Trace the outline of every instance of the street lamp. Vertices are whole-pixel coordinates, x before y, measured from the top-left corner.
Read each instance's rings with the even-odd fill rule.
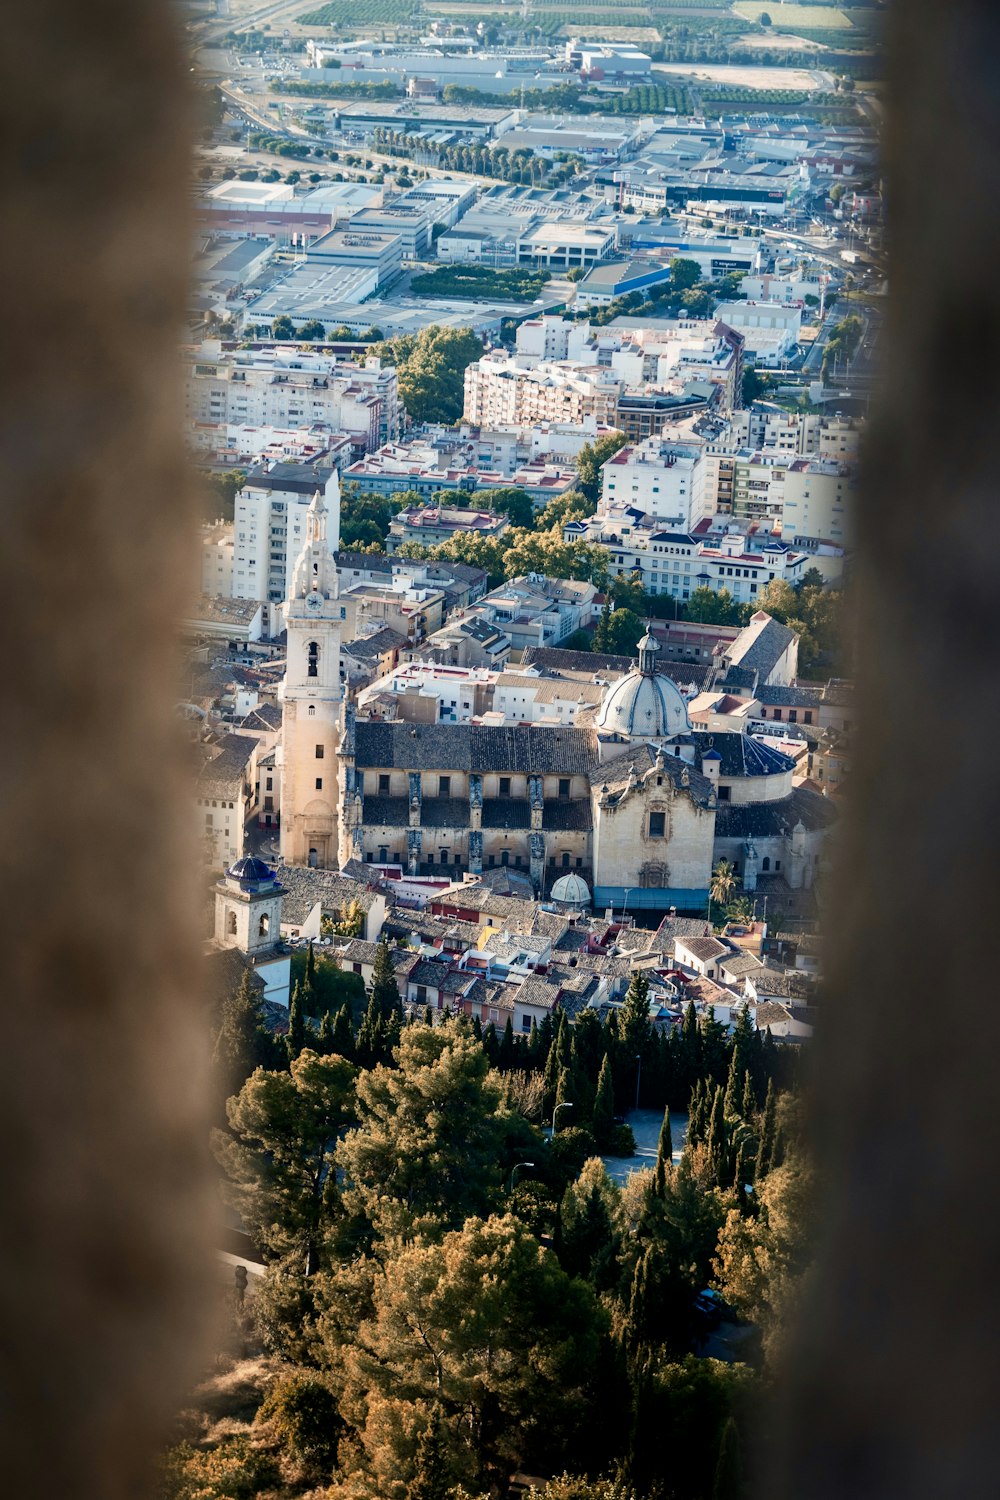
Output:
[[[632,888],[625,888],[622,912],[622,923],[625,923],[627,916],[627,901]]]
[[[556,1132],[556,1122],[559,1111],[568,1108],[574,1108],[573,1101],[565,1101],[556,1105],[554,1109],[551,1125],[553,1136]]]
[[[516,1175],[521,1168],[534,1168],[534,1162],[526,1161],[515,1163],[512,1169],[510,1176],[510,1180],[508,1188],[508,1192],[512,1192]]]
[[[640,1087],[641,1079],[641,1063],[642,1059],[640,1054],[636,1054],[635,1059],[638,1065],[637,1074],[635,1108],[637,1112],[639,1108]]]

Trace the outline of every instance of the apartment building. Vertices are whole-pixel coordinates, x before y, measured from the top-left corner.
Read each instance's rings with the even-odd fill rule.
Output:
[[[201,551],[201,593],[210,597],[233,598],[234,528],[231,523],[219,522],[202,528]]]
[[[479,608],[489,621],[500,626],[510,638],[511,650],[533,646],[554,646],[577,630],[591,624],[596,615],[597,591],[593,584],[571,580],[560,580],[537,574],[530,574],[509,581],[486,595]]]
[[[833,458],[815,457],[797,458],[790,463],[785,476],[781,528],[782,539],[801,545],[821,540],[844,546],[850,542],[851,508],[854,502],[857,482],[855,470],[852,465]]]
[[[432,546],[456,536],[474,536],[493,539],[500,536],[511,526],[508,517],[493,512],[437,505],[414,507],[398,512],[391,522],[386,543],[387,551],[391,553],[407,542],[415,542],[427,546]]]
[[[618,504],[632,507],[672,529],[689,530],[705,515],[711,513],[706,503],[704,450],[699,444],[672,442],[659,437],[652,437],[639,444],[623,447],[606,462],[602,469],[601,509]]]
[[[396,369],[370,356],[358,362],[318,351],[306,353],[293,346],[239,349],[212,340],[185,351],[185,408],[188,425],[203,429],[207,423],[221,431],[238,425],[287,430],[319,424],[352,436],[359,448],[370,451],[400,435],[403,412],[399,399]]]
[[[249,473],[245,484],[236,497],[234,507],[233,593],[237,598],[263,601],[266,607],[265,633],[276,636],[283,628],[282,604],[290,596],[294,567],[305,542],[307,509],[317,489],[323,491],[332,546],[336,548],[339,533],[340,493],[338,471],[320,461],[302,464],[286,463],[263,464]]]
[[[569,362],[533,361],[529,368],[519,356],[510,356],[501,351],[492,351],[466,368],[464,421],[490,427],[503,424],[530,426],[542,422],[579,424],[589,418],[613,426],[616,408],[624,383],[608,369]]]

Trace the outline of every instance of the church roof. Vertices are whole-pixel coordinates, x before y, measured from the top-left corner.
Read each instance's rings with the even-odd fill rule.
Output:
[[[726,660],[733,665],[758,673],[761,680],[765,681],[795,637],[795,632],[762,611],[758,611],[748,624],[728,646],[725,651]]]
[[[756,803],[720,803],[716,812],[715,838],[754,838],[788,836],[800,820],[808,832],[829,827],[838,817],[837,807],[828,798],[801,787],[794,789],[790,796],[777,801]]]
[[[720,756],[720,775],[725,778],[774,775],[793,770],[795,763],[791,758],[750,736],[736,731],[695,731],[693,737],[698,755],[703,756],[712,749]]]
[[[687,706],[679,690],[671,678],[659,672],[644,672],[634,669],[607,690],[595,720],[598,727],[616,733],[634,736],[670,737],[687,732],[690,728]]]
[[[531,774],[594,774],[598,763],[597,742],[594,730],[520,725],[516,726],[444,725],[431,726],[358,721],[355,734],[355,755],[358,768],[393,768],[411,770],[455,770]]]

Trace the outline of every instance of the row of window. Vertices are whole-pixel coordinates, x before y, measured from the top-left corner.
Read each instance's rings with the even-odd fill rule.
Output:
[[[439,775],[437,781],[437,796],[446,797],[451,795],[452,780],[450,775]],[[377,779],[377,790],[379,795],[391,795],[391,776],[387,773],[379,773]],[[508,798],[512,795],[512,778],[500,776],[499,781],[499,798]],[[568,799],[571,794],[571,778],[560,778],[558,782],[558,797]],[[364,772],[358,772],[357,777],[358,790],[364,795],[366,785]],[[322,758],[323,748],[320,744],[316,748],[317,758]]]

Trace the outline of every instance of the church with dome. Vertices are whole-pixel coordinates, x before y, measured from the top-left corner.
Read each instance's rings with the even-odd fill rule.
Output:
[[[599,704],[576,715],[572,727],[525,724],[421,724],[358,719],[346,708],[341,738],[340,860],[399,865],[407,873],[455,879],[503,866],[527,873],[537,894],[568,910],[615,907],[656,912],[704,910],[713,867],[720,857],[731,861],[746,891],[753,891],[761,874],[781,875],[793,890],[811,886],[834,809],[821,794],[793,786],[793,760],[740,730],[710,733],[693,729],[684,696],[670,675],[658,668],[659,644],[649,633],[639,643],[633,668],[608,685]]]
[[[636,662],[564,724],[501,722],[432,723],[358,718],[340,680],[340,635],[344,619],[334,555],[339,539],[339,494],[328,505],[318,493],[309,508],[307,534],[286,605],[287,669],[280,693],[283,720],[277,761],[282,780],[281,853],[285,864],[337,869],[353,862],[397,866],[400,873],[456,880],[502,867],[520,872],[538,896],[569,910],[623,908],[653,912],[703,912],[714,863],[729,859],[748,892],[762,875],[779,875],[793,891],[811,886],[834,809],[822,794],[793,785],[793,760],[739,728],[711,733],[693,728],[686,699],[660,660],[660,645],[649,632],[638,642]],[[226,923],[238,922],[241,939],[256,937],[242,926],[248,877],[231,885],[235,865],[219,892]],[[762,635],[777,635],[777,658],[785,660],[795,636],[761,612],[745,634],[760,658]],[[748,672],[753,660],[731,650],[726,672]],[[269,885],[260,875],[254,900],[262,904]]]

